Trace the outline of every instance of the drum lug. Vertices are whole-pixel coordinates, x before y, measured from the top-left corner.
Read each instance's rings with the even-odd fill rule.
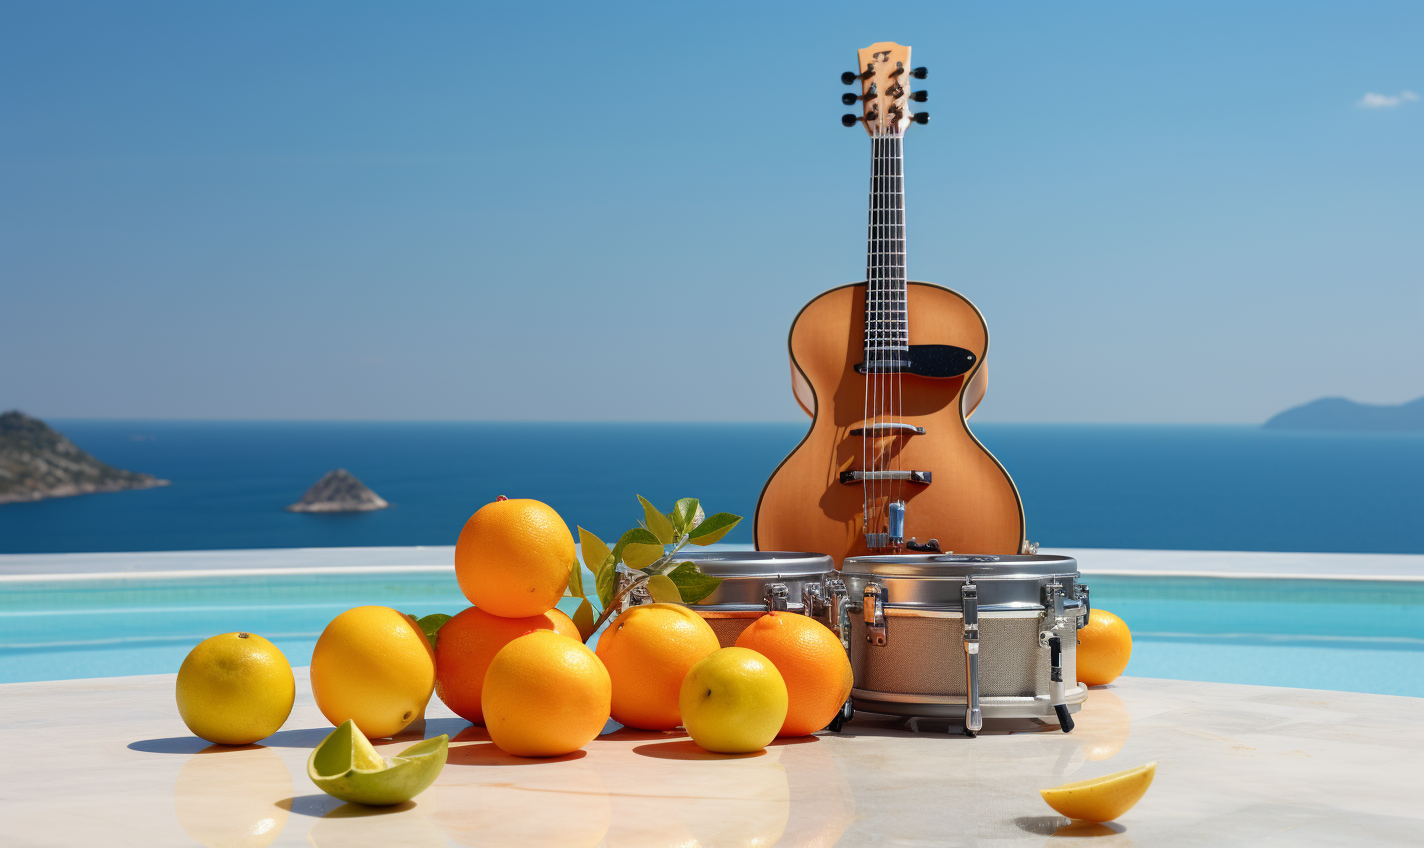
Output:
[[[867,632],[866,639],[869,644],[876,646],[884,646],[887,642],[883,604],[883,590],[879,585],[869,581],[864,590],[863,618],[865,623]]]
[[[966,687],[967,697],[965,713],[965,729],[967,734],[972,736],[982,729],[982,719],[978,678],[979,638],[977,599],[977,586],[971,582],[966,582],[961,588],[961,594],[963,617],[963,639],[966,658]]]
[[[838,578],[831,578],[824,583],[827,622],[830,629],[837,635],[846,651],[850,651],[850,637],[849,600],[844,581]]]
[[[1055,581],[1044,587],[1044,607],[1038,640],[1041,647],[1048,647],[1049,639],[1053,637],[1055,630],[1063,626],[1067,622],[1064,613],[1064,602],[1065,594],[1061,583]]]
[[[767,608],[769,612],[786,611],[788,607],[788,599],[789,595],[787,586],[782,583],[774,583],[767,585],[764,595]]]

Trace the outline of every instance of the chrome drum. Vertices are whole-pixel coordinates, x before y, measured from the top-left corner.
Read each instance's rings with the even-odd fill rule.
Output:
[[[832,557],[823,554],[795,552],[752,551],[693,552],[684,551],[679,556],[685,561],[695,562],[700,570],[723,581],[712,594],[689,607],[708,621],[723,647],[730,647],[750,623],[769,611],[778,610],[814,615],[824,620],[826,616],[825,589],[826,579],[836,577]],[[635,592],[634,603],[647,601],[646,593]]]
[[[1088,690],[1076,681],[1076,631],[1087,623],[1089,596],[1074,559],[1060,556],[982,556],[976,555],[853,556],[842,563],[841,576],[847,597],[840,623],[846,634],[854,679],[853,701],[857,710],[908,716],[962,717],[970,733],[979,731],[983,718],[1056,718],[1066,733]]]

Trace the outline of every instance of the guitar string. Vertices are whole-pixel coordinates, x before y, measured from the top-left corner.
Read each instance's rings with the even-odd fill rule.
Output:
[[[871,304],[868,319],[869,342],[866,358],[869,375],[871,418],[865,425],[870,435],[870,448],[864,464],[868,468],[870,479],[866,481],[870,495],[868,517],[869,533],[879,533],[878,507],[879,503],[879,481],[874,478],[878,460],[878,434],[875,426],[878,422],[879,399],[878,344],[879,272],[877,255],[880,220],[880,163],[882,152],[882,142],[878,129],[873,136],[871,219],[868,265],[868,288]],[[867,544],[868,549],[875,550]]]
[[[874,506],[876,511],[875,525],[877,533],[884,531],[882,482],[879,478],[882,456],[882,446],[880,425],[882,421],[884,377],[880,369],[880,361],[883,357],[883,345],[884,271],[882,251],[884,231],[886,220],[884,189],[886,142],[882,129],[880,136],[877,170],[877,222],[874,259],[876,280],[875,341],[877,364],[875,375],[876,386],[875,413],[875,437],[872,443],[875,460],[876,473]]]
[[[903,169],[903,135],[897,135],[895,142],[894,178],[896,218],[896,294],[895,335],[897,347],[908,347],[908,289],[906,260],[905,207]],[[903,390],[901,370],[897,368],[893,378],[894,401],[892,414],[896,422],[900,424],[903,411]],[[895,471],[903,471],[901,451],[909,436],[902,435],[897,436],[895,459]],[[896,480],[894,495],[897,501],[903,500],[907,485],[904,481]],[[908,351],[897,351],[897,359],[908,360]]]
[[[883,420],[885,380],[881,370],[881,362],[884,357],[884,333],[883,312],[885,305],[883,249],[886,220],[885,197],[885,165],[887,141],[882,128],[879,133],[877,166],[876,227],[874,248],[875,286],[876,290],[874,320],[874,346],[876,350],[874,421],[874,437],[872,441],[875,474],[873,507],[875,511],[875,528],[877,533],[883,532],[885,523],[883,491],[885,487],[879,477],[882,467],[882,453],[881,424]]]
[[[872,304],[870,288],[871,273],[870,266],[870,254],[873,242],[875,159],[875,142],[872,137],[872,160],[867,217],[867,265],[866,274],[867,284],[865,296],[865,314],[863,354],[868,369],[870,362],[870,309]],[[865,469],[869,455],[868,447],[869,443],[870,383],[871,374],[867,373],[867,381],[863,398],[861,469]],[[867,536],[871,531],[871,520],[868,481],[863,480],[861,485],[862,495],[862,535]]]

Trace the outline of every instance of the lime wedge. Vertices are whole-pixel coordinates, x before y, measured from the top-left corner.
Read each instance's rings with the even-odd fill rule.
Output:
[[[319,789],[343,801],[375,806],[393,805],[405,802],[429,787],[439,775],[446,761],[448,752],[448,735],[423,740],[409,747],[393,758],[383,758],[356,728],[352,720],[348,720],[331,733],[311,754],[307,768],[309,777]]]

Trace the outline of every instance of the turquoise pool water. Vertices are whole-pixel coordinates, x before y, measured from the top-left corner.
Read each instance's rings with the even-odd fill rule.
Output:
[[[467,605],[448,569],[407,572],[97,578],[0,582],[0,682],[9,682],[175,672],[191,647],[209,635],[243,629],[259,633],[278,644],[295,667],[307,664],[316,639],[327,622],[345,608],[380,603],[418,616],[436,612],[454,613]],[[1087,578],[1095,605],[1122,615],[1134,632],[1134,651],[1128,675],[1424,696],[1424,583],[1414,582],[1098,576]]]

